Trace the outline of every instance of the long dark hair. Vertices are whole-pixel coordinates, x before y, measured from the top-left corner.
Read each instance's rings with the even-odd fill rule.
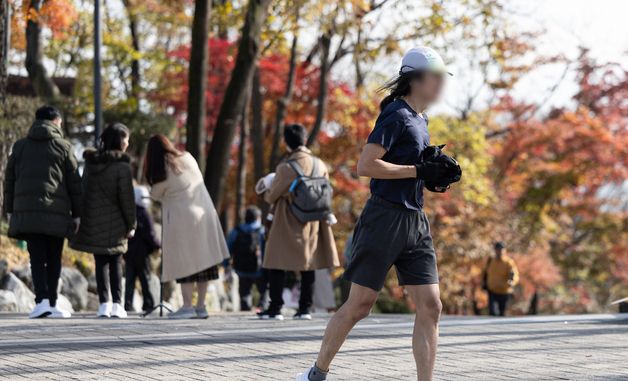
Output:
[[[411,89],[410,84],[413,79],[422,79],[423,73],[419,71],[411,71],[413,72],[401,73],[396,77],[392,79],[377,90],[380,92],[390,92],[380,103],[380,111],[383,111],[387,106],[398,98],[408,95]]]
[[[183,155],[181,151],[177,150],[171,142],[164,135],[156,134],[151,137],[148,142],[144,171],[147,182],[152,185],[166,180],[167,176],[166,167],[167,165],[176,170],[178,168],[171,158]]]
[[[130,135],[130,131],[124,124],[120,123],[114,123],[108,125],[103,132],[100,137],[100,141],[98,151],[102,153],[102,152],[112,150],[122,151],[122,141]]]

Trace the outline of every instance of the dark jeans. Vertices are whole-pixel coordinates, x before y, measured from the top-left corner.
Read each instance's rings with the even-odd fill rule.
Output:
[[[142,311],[150,311],[154,306],[154,298],[150,291],[149,283],[150,273],[150,256],[134,255],[127,255],[125,258],[125,275],[126,279],[125,284],[125,310],[129,311],[133,310],[133,299],[136,279],[139,278],[143,300]]]
[[[267,288],[268,280],[267,272],[264,270],[262,275],[258,277],[240,276],[239,279],[239,285],[240,307],[241,311],[247,311],[251,310],[252,303],[252,299],[251,294],[252,286],[255,285],[260,296],[258,306],[263,307],[265,303],[265,296]]]
[[[27,247],[29,252],[33,284],[35,292],[35,302],[39,303],[44,299],[48,299],[51,306],[55,306],[57,298],[57,291],[61,269],[61,262],[64,240],[65,239],[41,234],[32,234],[27,239]]]
[[[121,254],[110,255],[108,254],[95,254],[96,274],[97,290],[100,304],[108,302],[110,290],[113,303],[121,303],[121,283],[122,277],[121,258]]]
[[[510,294],[499,294],[489,291],[489,314],[492,316],[505,316],[507,305],[509,298]]]
[[[269,311],[276,313],[279,313],[284,303],[282,295],[285,281],[286,271],[280,270],[267,270],[269,274],[269,288],[270,302]],[[299,308],[299,312],[308,312],[312,304],[313,294],[313,287],[315,279],[315,271],[301,271],[301,278]]]

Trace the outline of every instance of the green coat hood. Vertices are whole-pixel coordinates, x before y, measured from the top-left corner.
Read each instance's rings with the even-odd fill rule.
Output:
[[[64,136],[61,128],[53,123],[52,121],[46,120],[35,120],[28,132],[28,138],[34,140],[49,140],[57,138],[64,138]]]

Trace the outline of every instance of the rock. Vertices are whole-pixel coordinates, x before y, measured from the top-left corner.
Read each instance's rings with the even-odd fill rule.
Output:
[[[72,304],[67,297],[61,294],[58,294],[57,300],[56,302],[56,306],[62,309],[72,313],[75,312],[72,306]]]
[[[172,282],[168,282],[172,285],[170,297],[166,300],[172,308],[172,309],[176,311],[178,309],[183,305],[183,301],[181,291],[180,284]],[[159,299],[156,299],[156,304],[158,304]]]
[[[14,293],[12,291],[4,290],[0,290],[0,312],[17,312],[17,300]]]
[[[213,312],[217,312],[221,311],[221,302],[224,300],[223,297],[225,295],[223,283],[219,281],[215,280],[209,282],[206,297],[205,303],[208,311]]]
[[[83,310],[87,307],[88,299],[88,282],[81,272],[74,268],[67,267],[63,267],[61,272],[60,283],[60,293],[67,297],[71,303],[74,310],[77,311]]]
[[[0,262],[0,280],[4,278],[7,275],[8,271],[8,261],[5,259],[1,259]]]
[[[142,311],[143,303],[143,298],[140,292],[136,289],[135,288],[133,295],[132,305],[135,312],[140,312]]]
[[[88,301],[85,310],[90,311],[97,311],[100,305],[98,295],[94,293],[90,292],[88,292]]]
[[[32,280],[32,276],[31,269],[29,265],[25,265],[20,267],[14,268],[10,271],[14,274],[31,290],[35,289],[34,288]]]
[[[159,303],[161,290],[161,286],[160,282],[159,277],[152,273],[151,273],[149,278],[148,280],[149,286],[149,290],[155,302],[155,305]]]
[[[14,294],[16,306],[15,312],[30,312],[34,308],[35,304],[34,300],[35,296],[29,289],[17,276],[10,272],[4,276],[0,285],[0,289],[10,291]]]
[[[95,275],[93,273],[89,275],[87,279],[88,283],[88,292],[92,293],[97,294],[97,283]]]

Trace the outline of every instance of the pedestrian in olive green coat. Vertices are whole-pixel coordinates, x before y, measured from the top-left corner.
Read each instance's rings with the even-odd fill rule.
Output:
[[[34,287],[36,304],[29,317],[34,318],[47,317],[69,317],[71,313],[56,307],[57,290],[61,267],[61,259],[65,237],[74,234],[80,222],[81,181],[71,143],[64,139],[61,127],[62,118],[58,109],[45,105],[36,111],[36,119],[25,138],[18,140],[14,145],[6,168],[4,184],[4,208],[9,218],[9,236],[27,241]]]
[[[11,238],[27,239],[30,234],[44,234],[52,237],[63,238],[71,236],[76,228],[73,218],[80,218],[81,182],[77,162],[70,142],[65,140],[61,128],[49,120],[37,119],[33,124],[28,133],[27,137],[19,140],[14,144],[6,169],[4,183],[4,204],[5,212],[11,215],[8,234]]]
[[[96,266],[96,278],[100,305],[98,317],[127,317],[121,302],[121,256],[127,251],[128,239],[134,235],[136,221],[133,179],[129,156],[123,152],[128,148],[129,131],[124,125],[117,123],[107,127],[101,137],[101,144],[98,150],[88,149],[84,154],[86,164],[83,177],[83,215],[80,228],[76,237],[71,243],[72,248],[94,254]],[[113,304],[109,299],[110,290]]]

